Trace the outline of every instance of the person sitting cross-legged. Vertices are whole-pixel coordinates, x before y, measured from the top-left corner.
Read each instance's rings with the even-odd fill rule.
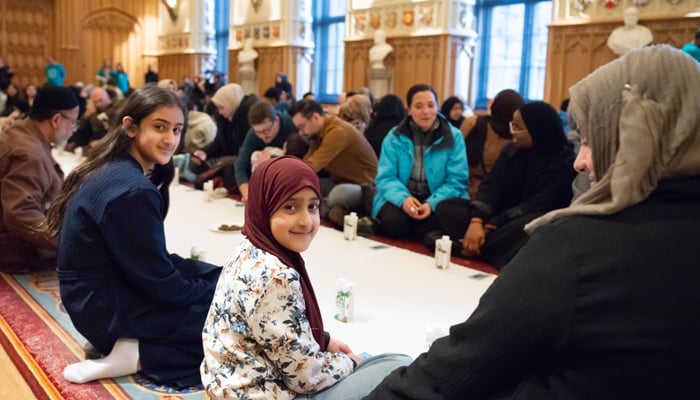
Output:
[[[684,52],[666,45],[636,49],[605,65],[570,88],[570,127],[579,131],[583,144],[573,167],[591,178],[591,187],[568,207],[547,213],[526,227],[532,238],[505,267],[483,295],[475,311],[465,310],[466,322],[455,321],[447,336],[435,340],[428,351],[418,356],[411,365],[394,370],[365,400],[451,400],[474,399],[527,400],[560,399],[582,400],[595,399],[691,400],[700,398],[700,344],[700,291],[700,253],[698,249],[700,206],[700,65]]]
[[[463,254],[469,256],[481,256],[496,268],[502,268],[528,240],[528,235],[522,230],[526,223],[551,210],[569,205],[572,196],[571,183],[576,174],[571,166],[575,157],[574,153],[563,132],[558,112],[546,102],[531,102],[515,111],[511,125],[511,132],[514,139],[502,150],[491,171],[481,183],[479,190],[470,202],[460,199],[450,199],[438,205],[436,212],[442,226],[456,245],[461,241]]]
[[[467,199],[468,167],[464,141],[459,130],[437,112],[439,108],[434,90],[430,85],[418,84],[411,87],[407,93],[408,117],[388,133],[382,144],[377,176],[377,192],[373,204],[373,215],[378,221],[376,228],[380,234],[394,238],[405,238],[410,237],[421,240],[429,233],[441,229],[439,221],[435,214],[436,207],[443,201],[449,198],[458,198]]]
[[[323,217],[327,217],[337,226],[342,226],[344,215],[354,210],[360,214],[369,214],[370,203],[374,192],[374,179],[377,172],[377,157],[367,139],[351,124],[334,115],[326,114],[320,104],[312,100],[302,100],[292,106],[290,113],[300,135],[308,141],[310,147],[303,159],[318,173],[323,171],[329,175],[321,179],[324,201],[321,211]]]

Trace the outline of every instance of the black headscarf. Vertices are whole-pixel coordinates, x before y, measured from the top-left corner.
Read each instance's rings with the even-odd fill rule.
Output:
[[[373,107],[372,117],[368,126],[364,133],[366,138],[370,143],[378,156],[380,155],[382,142],[389,130],[398,125],[407,117],[407,112],[401,100],[397,95],[389,94],[382,97]]]
[[[526,104],[520,108],[520,113],[532,138],[533,144],[532,151],[539,153],[546,153],[559,152],[568,142],[564,133],[561,121],[557,111],[549,104],[541,101],[537,101]]]
[[[464,104],[462,100],[455,96],[452,96],[444,101],[441,107],[441,112],[446,119],[454,126],[458,129],[460,128],[465,118],[460,114],[460,117],[457,119],[453,119],[450,117],[450,113],[455,104],[460,104],[463,111],[464,107]]]

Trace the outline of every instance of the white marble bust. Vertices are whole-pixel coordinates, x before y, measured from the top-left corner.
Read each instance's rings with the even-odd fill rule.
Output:
[[[626,53],[630,50],[646,46],[652,42],[653,36],[650,30],[646,27],[637,24],[638,20],[638,11],[636,7],[630,7],[624,10],[624,26],[614,29],[610,35],[607,42],[608,47],[616,54],[621,55]]]
[[[244,42],[243,48],[238,54],[238,62],[240,66],[239,69],[241,71],[254,71],[254,61],[257,59],[258,55],[257,51],[253,47],[253,38],[247,38]]]
[[[369,52],[369,58],[371,65],[371,69],[385,69],[384,62],[385,57],[391,52],[393,51],[393,47],[386,42],[385,34],[383,30],[379,30],[375,31],[374,38],[374,44]]]

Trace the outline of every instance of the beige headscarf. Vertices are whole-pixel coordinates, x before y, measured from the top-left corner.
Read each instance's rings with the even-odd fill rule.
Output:
[[[245,94],[244,91],[240,85],[235,83],[230,83],[219,88],[211,99],[212,102],[216,105],[221,105],[226,107],[233,112],[237,110]]]
[[[178,87],[176,81],[172,79],[161,79],[157,84],[158,87],[175,92],[177,92]]]
[[[660,180],[700,175],[700,64],[682,51],[666,45],[658,45],[634,50],[593,72],[570,89],[569,121],[572,129],[577,129],[591,148],[597,182],[568,207],[550,212],[526,225],[526,232],[531,233],[540,226],[569,215],[610,215],[645,200],[655,189]]]

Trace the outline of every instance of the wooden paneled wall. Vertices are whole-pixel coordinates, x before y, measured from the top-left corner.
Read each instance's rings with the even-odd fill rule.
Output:
[[[78,81],[94,84],[96,74],[105,59],[112,59],[114,64],[121,62],[129,75],[132,86],[138,87],[144,84],[144,75],[149,63],[157,67],[156,53],[158,48],[158,0],[131,1],[127,0],[1,0],[0,5],[0,55],[15,73],[15,82],[23,86],[29,83],[43,84],[45,80],[44,69],[48,56],[53,55],[67,70],[66,84],[71,85]]]
[[[47,62],[47,56],[56,54],[56,38],[54,34],[55,27],[52,15],[53,2],[49,0],[1,0],[0,5],[0,55],[4,61],[14,72],[13,82],[21,86],[29,84],[43,84],[45,80],[44,68]]]
[[[603,21],[572,25],[558,24],[550,26],[545,87],[545,100],[558,107],[561,101],[569,96],[568,90],[574,84],[599,67],[613,60],[617,57],[607,46],[607,40],[612,30],[622,25],[622,21]],[[667,17],[669,18],[640,20],[639,24],[648,27],[652,32],[654,38],[653,44],[669,44],[679,48],[694,38],[695,31],[700,25],[700,17]]]
[[[454,94],[455,82],[455,76],[460,73],[469,74],[470,72],[466,67],[464,71],[457,70],[459,64],[457,60],[459,52],[466,51],[467,41],[464,37],[448,35],[435,35],[394,38],[388,38],[387,42],[395,48],[384,60],[385,67],[393,76],[393,87],[389,90],[403,99],[409,88],[413,85],[419,83],[426,83],[434,87],[438,94],[438,102]],[[345,41],[344,88],[355,91],[362,87],[370,87],[368,73],[370,64],[369,57],[369,51],[373,44],[373,40]]]
[[[159,79],[173,79],[179,84],[184,83],[184,77],[187,76],[194,81],[195,77],[205,75],[202,70],[203,61],[209,58],[209,54],[201,53],[188,53],[184,54],[165,54],[158,56],[157,65],[161,66],[158,71]]]

